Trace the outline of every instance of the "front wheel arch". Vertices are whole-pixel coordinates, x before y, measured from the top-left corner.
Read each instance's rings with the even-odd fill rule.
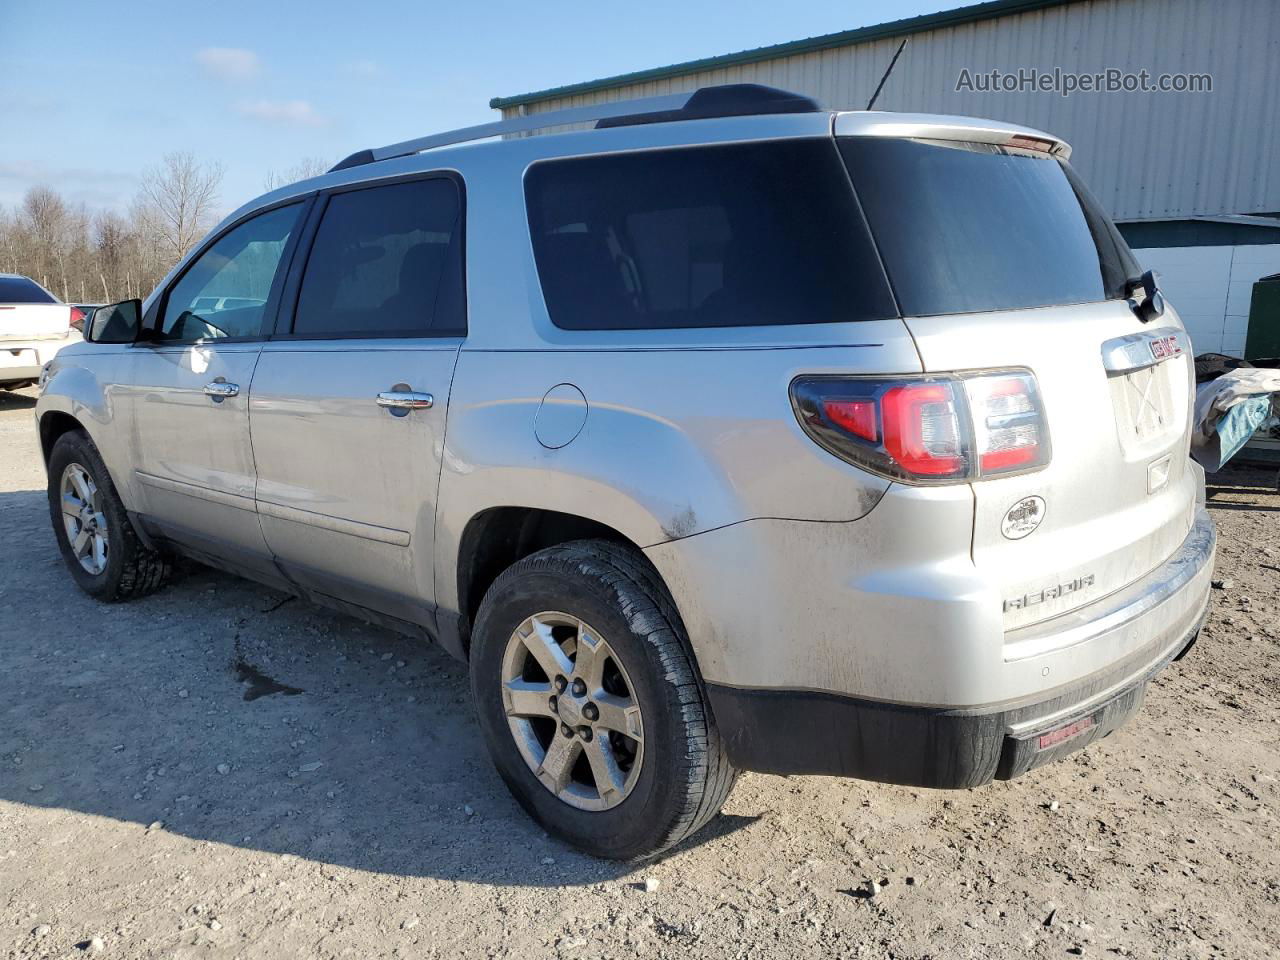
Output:
[[[62,411],[54,410],[42,415],[39,422],[39,432],[43,461],[47,467],[55,444],[62,435],[73,431],[80,431],[88,435],[88,431],[81,422],[71,415]]]

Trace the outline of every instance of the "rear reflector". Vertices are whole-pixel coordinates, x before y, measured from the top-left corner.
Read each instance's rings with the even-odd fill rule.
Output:
[[[1042,735],[1038,739],[1038,748],[1042,750],[1049,749],[1093,728],[1095,724],[1093,717],[1089,716],[1068,724]]]
[[[1028,371],[992,371],[973,374],[879,378],[828,376],[799,377],[791,385],[792,402],[803,429],[821,446],[838,457],[881,475],[914,484],[954,483],[1037,469],[1049,462],[1048,434],[1034,376]]]

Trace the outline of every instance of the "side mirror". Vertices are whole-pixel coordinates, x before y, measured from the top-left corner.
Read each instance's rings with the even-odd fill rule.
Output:
[[[84,339],[89,342],[119,344],[133,343],[139,339],[142,325],[142,302],[137,299],[133,299],[97,308],[86,322],[84,328]]]

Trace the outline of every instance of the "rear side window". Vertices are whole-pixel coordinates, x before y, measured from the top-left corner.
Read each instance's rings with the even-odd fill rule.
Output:
[[[25,277],[6,277],[0,276],[0,303],[15,304],[49,304],[58,303],[58,300],[33,281]]]
[[[526,174],[526,199],[536,264],[550,318],[560,328],[602,330],[748,326],[854,321],[895,316],[894,304],[836,150],[826,139],[723,145],[557,160],[535,164]]]
[[[332,195],[327,203],[313,243],[299,291],[293,327],[295,337],[461,335],[465,333],[461,230],[461,205],[458,185],[450,178],[436,178],[361,189]]]
[[[1126,274],[1136,271],[1136,263],[1115,228],[1059,160],[986,143],[843,137],[839,143],[904,315],[914,316],[1026,308],[1104,300],[1122,295]]]

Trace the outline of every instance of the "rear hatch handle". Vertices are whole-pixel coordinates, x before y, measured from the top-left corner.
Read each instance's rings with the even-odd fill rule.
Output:
[[[1103,365],[1109,374],[1127,373],[1152,366],[1188,352],[1190,348],[1186,333],[1172,326],[1151,331],[1126,335],[1106,341],[1102,346]]]

